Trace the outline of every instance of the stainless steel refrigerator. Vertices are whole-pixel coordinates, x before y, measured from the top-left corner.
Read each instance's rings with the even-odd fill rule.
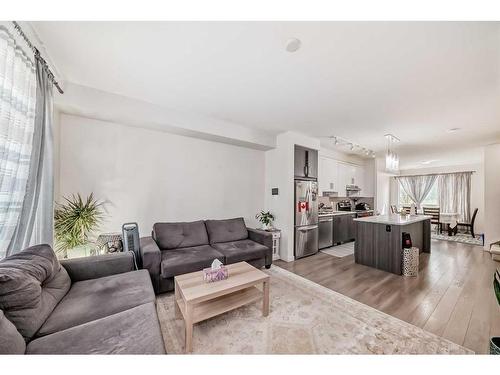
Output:
[[[319,245],[318,242],[318,186],[317,181],[295,180],[295,257],[296,259],[317,253]]]

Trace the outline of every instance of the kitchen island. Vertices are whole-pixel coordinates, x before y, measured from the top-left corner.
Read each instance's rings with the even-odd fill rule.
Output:
[[[354,219],[355,225],[356,237],[354,254],[355,258],[355,262],[361,264],[379,269],[400,275],[402,274],[402,232],[410,233],[414,247],[418,247],[421,252],[431,252],[431,220],[432,216],[424,215],[380,215]]]

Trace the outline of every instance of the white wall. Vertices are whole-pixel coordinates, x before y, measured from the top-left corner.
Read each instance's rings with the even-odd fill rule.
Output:
[[[432,173],[449,173],[465,171],[474,171],[471,177],[471,215],[475,208],[478,208],[478,212],[475,224],[475,229],[476,233],[484,233],[485,228],[484,224],[485,222],[485,187],[484,180],[485,176],[484,169],[484,165],[482,162],[468,165],[454,165],[434,167],[401,170],[401,175],[429,174]]]
[[[290,261],[294,261],[294,155],[294,144],[318,150],[320,147],[320,140],[297,133],[293,132],[287,132],[277,135],[277,147],[266,152],[266,193],[265,197],[266,209],[270,210],[276,217],[275,226],[281,230],[280,253],[281,260]],[[279,195],[275,196],[271,195],[271,189],[275,187],[279,188]]]
[[[500,144],[485,146],[484,155],[484,189],[485,211],[485,221],[484,225],[485,241],[485,249],[488,250],[491,243],[498,241],[500,241],[500,161]]]
[[[61,196],[78,193],[86,195],[93,191],[97,198],[107,201],[107,220],[101,228],[101,232],[120,231],[123,223],[131,221],[138,222],[141,235],[149,235],[153,224],[159,221],[188,221],[197,219],[243,217],[250,226],[258,225],[253,216],[264,207],[265,155],[263,151],[176,135],[163,132],[90,119],[83,117],[61,114],[60,119],[60,175],[59,188]]]
[[[185,136],[252,148],[260,150],[268,150],[275,147],[275,136],[265,131],[250,128],[228,121],[200,115],[192,112],[178,111],[156,105],[140,100],[71,83],[65,82],[64,87],[65,95],[55,95],[55,106],[65,113],[74,115],[143,128],[162,131]]]

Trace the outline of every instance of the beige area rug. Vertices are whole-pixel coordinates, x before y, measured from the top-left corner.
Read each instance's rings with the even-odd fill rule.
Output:
[[[261,314],[261,303],[255,303],[221,315],[195,325],[193,336],[193,353],[198,354],[464,354],[473,352],[456,344],[374,309],[276,266],[266,271],[271,277],[270,295],[271,299],[270,314],[266,319]],[[157,307],[167,352],[171,354],[183,353],[184,341],[184,321],[174,319],[174,297],[172,293],[162,295],[157,298]]]
[[[344,257],[355,254],[354,253],[354,243],[356,242],[349,242],[347,243],[335,246],[320,250],[320,252],[325,253],[325,254],[337,257]]]

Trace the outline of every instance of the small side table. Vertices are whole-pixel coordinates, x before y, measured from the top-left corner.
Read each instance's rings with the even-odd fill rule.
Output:
[[[98,236],[96,243],[96,247],[98,250],[99,254],[103,254],[117,252],[122,252],[123,250],[122,238],[121,233],[105,233]]]
[[[277,229],[264,230],[260,228],[256,228],[256,230],[272,234],[272,245],[273,257],[273,261],[276,260],[280,259],[280,244],[281,230]]]

